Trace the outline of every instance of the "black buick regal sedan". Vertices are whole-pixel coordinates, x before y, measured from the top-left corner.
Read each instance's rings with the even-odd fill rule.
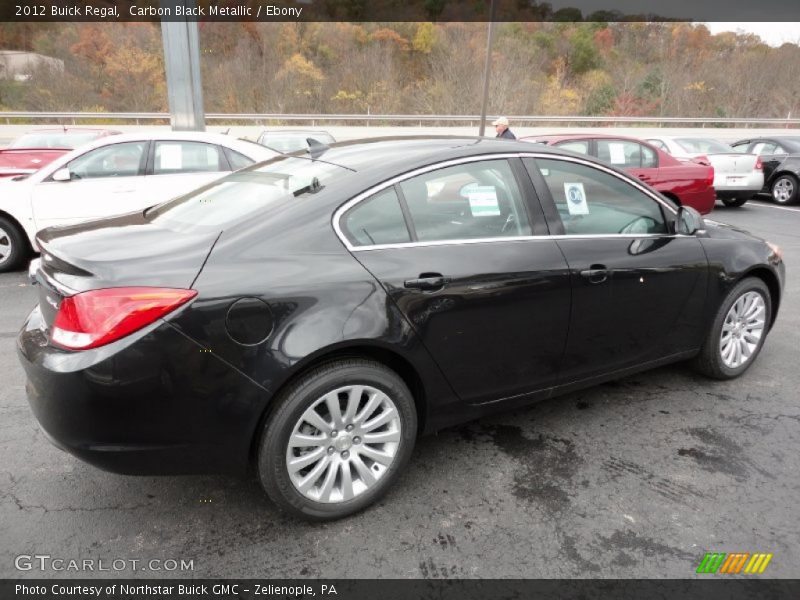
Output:
[[[739,376],[754,362],[777,315],[785,273],[779,248],[740,231],[703,219],[691,209],[676,206],[638,180],[590,158],[526,143],[470,138],[386,138],[338,144],[310,155],[286,155],[247,169],[144,212],[42,232],[38,239],[42,255],[30,268],[41,298],[17,338],[31,407],[45,432],[59,447],[100,468],[132,475],[255,471],[271,499],[286,510],[315,520],[342,517],[369,505],[386,492],[407,463],[418,434],[675,361],[692,360],[699,370],[718,380]]]

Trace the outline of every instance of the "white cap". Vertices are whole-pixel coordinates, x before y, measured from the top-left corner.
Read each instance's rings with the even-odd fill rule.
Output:
[[[500,125],[508,127],[509,126],[509,122],[507,118],[505,117],[500,117],[492,123],[493,126],[497,126]]]

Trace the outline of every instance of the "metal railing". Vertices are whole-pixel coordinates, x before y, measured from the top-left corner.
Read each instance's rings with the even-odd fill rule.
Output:
[[[747,127],[753,125],[800,126],[800,118],[746,117],[652,117],[630,116],[571,116],[549,115],[508,115],[509,119],[516,125],[543,123],[563,123],[578,124],[582,123],[662,125],[674,124],[697,125],[738,125]],[[380,114],[315,114],[241,113],[237,114],[209,113],[205,115],[206,121],[220,121],[229,123],[242,122],[262,124],[273,121],[283,122],[287,121],[324,122],[330,123],[371,122],[418,123],[421,127],[423,123],[474,123],[480,121],[480,115]],[[170,121],[170,113],[124,112],[117,113],[97,112],[36,112],[6,111],[0,113],[0,121],[10,125],[13,120],[24,120],[30,122],[70,122],[107,120],[116,122],[127,121],[137,125],[146,122]]]

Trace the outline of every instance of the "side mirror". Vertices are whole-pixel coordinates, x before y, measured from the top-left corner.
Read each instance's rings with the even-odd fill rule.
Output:
[[[698,211],[690,207],[682,206],[679,208],[675,222],[675,233],[685,235],[693,235],[704,228],[704,223],[703,218]]]
[[[53,173],[51,177],[53,181],[62,182],[67,182],[71,180],[71,173],[67,167],[62,167],[64,168],[59,169]]]

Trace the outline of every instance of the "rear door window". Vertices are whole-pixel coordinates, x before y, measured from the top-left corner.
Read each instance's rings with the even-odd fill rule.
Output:
[[[669,154],[671,154],[671,153],[665,143],[664,144],[661,140],[655,139],[648,139],[647,141],[654,146],[665,152]]]
[[[435,170],[403,181],[399,186],[410,215],[417,238],[420,242],[526,236],[532,234],[523,196],[508,162],[503,159],[471,162]]]
[[[184,141],[156,141],[155,145],[153,171],[154,175],[191,173],[204,172],[218,172],[228,170],[227,161],[222,157],[219,146],[207,143]]]
[[[752,153],[760,155],[772,155],[776,153],[777,148],[777,144],[770,142],[758,142],[753,146]]]
[[[394,186],[372,196],[360,202],[345,214],[342,221],[345,234],[354,246],[363,246],[402,243],[407,243],[412,240],[404,218],[400,202]]]
[[[590,151],[589,150],[589,140],[569,140],[571,141],[560,142],[554,145],[562,149],[567,150],[578,153],[588,155]]]
[[[254,164],[254,161],[248,157],[240,153],[229,148],[223,148],[230,165],[233,170],[238,170]]]
[[[628,140],[613,140],[601,139],[597,141],[597,152],[598,158],[620,169],[633,168],[654,168],[658,166],[657,156],[654,150],[642,144]]]

